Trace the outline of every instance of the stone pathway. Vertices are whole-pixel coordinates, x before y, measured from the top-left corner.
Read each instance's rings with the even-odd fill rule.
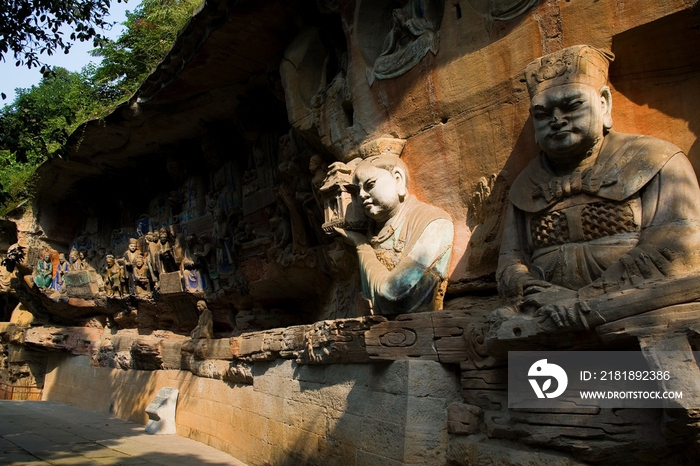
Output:
[[[0,400],[0,465],[66,465],[77,466],[114,465],[223,466],[247,466],[243,463],[227,454],[199,442],[175,435],[154,435],[146,434],[142,425],[57,402],[17,401]]]

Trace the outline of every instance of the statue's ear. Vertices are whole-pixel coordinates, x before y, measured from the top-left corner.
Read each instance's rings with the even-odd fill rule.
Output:
[[[603,121],[603,125],[606,131],[611,129],[613,124],[612,117],[612,98],[610,89],[608,86],[604,86],[599,90],[600,101],[602,108]]]
[[[531,128],[534,129],[535,127],[535,122],[532,108],[529,108],[529,112],[530,118],[532,121],[532,123]],[[536,143],[539,144],[539,142],[537,139],[537,132],[538,131],[534,130],[534,138]]]
[[[402,169],[398,167],[395,167],[392,172],[393,175],[396,182],[397,191],[399,198],[403,201],[407,194],[407,182],[406,175]]]

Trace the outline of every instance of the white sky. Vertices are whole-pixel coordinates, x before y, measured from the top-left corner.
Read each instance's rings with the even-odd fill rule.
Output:
[[[28,88],[39,83],[41,76],[38,68],[29,69],[25,66],[16,67],[14,58],[10,52],[5,58],[4,62],[0,61],[0,91],[7,95],[6,101],[0,100],[0,106],[10,104],[14,101],[16,88]],[[88,52],[93,49],[92,42],[78,42],[74,42],[68,54],[61,52],[56,53],[52,56],[42,55],[41,60],[48,65],[64,67],[70,71],[79,71],[90,61],[97,63],[101,62],[101,57],[91,57]],[[134,11],[139,4],[140,0],[130,0],[128,6],[124,0],[120,3],[115,0],[111,0],[110,14],[107,21],[116,23],[111,30],[102,32],[107,36],[115,40],[125,28],[120,24],[126,20],[125,10]],[[70,29],[62,29],[65,38],[70,36]]]

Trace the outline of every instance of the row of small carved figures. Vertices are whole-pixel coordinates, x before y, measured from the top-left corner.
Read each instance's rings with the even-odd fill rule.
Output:
[[[74,250],[70,256],[70,260],[66,261],[65,255],[61,253],[55,272],[49,253],[45,253],[43,258],[39,261],[34,272],[34,280],[37,286],[41,288],[62,291],[65,285],[65,274],[71,272],[94,272],[99,269],[104,282],[109,285],[118,285],[114,282],[125,283],[129,281],[129,277],[133,276],[135,281],[146,282],[157,284],[157,275],[151,270],[151,266],[140,253],[136,254],[133,263],[129,263],[126,258],[115,259],[114,255],[106,254],[103,264],[95,264],[97,267],[84,259],[84,254],[73,254]]]

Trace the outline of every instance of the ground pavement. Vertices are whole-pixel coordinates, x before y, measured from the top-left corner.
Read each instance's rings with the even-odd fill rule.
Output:
[[[147,435],[142,425],[57,402],[39,401],[10,401],[0,400],[0,466],[41,465],[62,465],[81,466],[108,465],[229,466],[246,466],[245,464],[227,454],[199,442],[175,435]]]

